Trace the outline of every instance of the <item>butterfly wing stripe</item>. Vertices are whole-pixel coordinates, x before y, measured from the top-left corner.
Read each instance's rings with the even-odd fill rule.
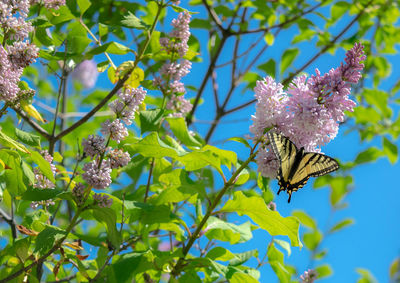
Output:
[[[321,176],[336,170],[340,167],[339,166],[336,160],[328,156],[322,154],[316,153],[306,153],[304,156],[303,160],[308,159],[308,161],[303,165],[306,171],[307,171],[307,175],[314,177]]]

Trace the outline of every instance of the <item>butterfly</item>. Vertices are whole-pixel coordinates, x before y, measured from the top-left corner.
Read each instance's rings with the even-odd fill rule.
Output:
[[[339,163],[334,159],[321,153],[305,152],[303,147],[299,149],[286,137],[280,134],[269,132],[268,135],[271,145],[273,151],[280,163],[280,165],[277,177],[280,188],[278,194],[282,191],[286,191],[289,195],[288,202],[290,202],[292,193],[303,187],[307,182],[310,177],[315,177],[324,175],[336,170],[339,168]]]

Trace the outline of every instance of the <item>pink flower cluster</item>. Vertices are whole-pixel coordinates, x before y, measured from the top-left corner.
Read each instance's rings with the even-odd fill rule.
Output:
[[[173,19],[171,23],[173,30],[169,33],[167,37],[160,38],[160,43],[165,49],[168,53],[173,52],[177,52],[180,57],[185,57],[184,56],[188,50],[188,42],[190,35],[190,30],[189,25],[191,16],[190,16],[189,12],[185,11],[180,13],[179,14],[177,19]]]
[[[81,82],[84,88],[88,89],[94,87],[96,83],[98,76],[99,72],[97,70],[97,66],[94,60],[85,60],[78,64],[71,74],[71,77],[75,80]]]
[[[312,283],[317,279],[318,275],[316,271],[312,269],[309,269],[303,273],[300,277],[301,281],[301,283]]]
[[[2,32],[4,45],[0,45],[0,99],[6,101],[11,102],[16,99],[19,91],[18,83],[23,70],[25,67],[34,62],[38,55],[38,48],[34,45],[24,40],[33,29],[31,23],[26,21],[28,14],[30,5],[28,0],[13,1],[1,0],[0,3],[0,25]]]
[[[32,186],[35,188],[44,189],[53,189],[55,188],[55,184],[51,182],[48,178],[46,178],[38,168],[34,168],[33,172],[34,171],[36,183]],[[47,150],[42,150],[41,154],[47,162],[49,162],[51,170],[54,176],[56,173],[56,168],[54,164],[52,163],[53,161],[53,157],[49,154]],[[50,199],[51,200],[37,201],[32,202],[30,206],[34,209],[35,209],[40,205],[48,206],[50,205],[54,205],[54,201]]]
[[[361,76],[360,71],[365,67],[362,63],[365,57],[362,44],[356,43],[353,48],[346,53],[345,63],[323,75],[316,68],[316,74],[307,79],[305,75],[297,77],[293,80],[286,93],[281,84],[275,82],[273,78],[267,76],[263,81],[258,81],[254,90],[257,101],[255,114],[252,118],[254,124],[250,127],[250,131],[256,140],[265,135],[267,130],[272,130],[281,133],[295,143],[298,148],[304,147],[306,151],[319,152],[321,146],[334,139],[338,132],[339,122],[343,121],[345,116],[344,111],[352,111],[356,104],[349,97],[352,83],[357,83]],[[259,170],[263,176],[271,178],[275,177],[279,165],[272,151],[268,147],[258,153],[257,160]]]
[[[184,85],[180,80],[190,72],[191,66],[191,62],[183,58],[186,54],[188,50],[188,42],[190,35],[189,25],[191,15],[187,12],[183,12],[179,14],[177,19],[173,19],[172,23],[173,29],[168,36],[160,39],[161,46],[166,50],[168,54],[171,54],[171,60],[163,65],[160,70],[160,77],[155,77],[153,81],[154,85],[160,88],[164,95],[169,97],[170,99],[166,106],[167,109],[172,110],[171,116],[182,117],[187,113],[191,111],[192,107],[191,102],[183,97],[186,92]],[[174,57],[175,53],[179,55],[179,58]]]
[[[118,168],[126,166],[131,159],[129,154],[119,149],[113,149],[107,146],[103,137],[96,135],[90,135],[87,139],[83,139],[82,144],[84,152],[89,157],[94,160],[84,165],[82,177],[91,186],[96,189],[103,189],[109,187],[112,181],[110,176],[112,169]],[[125,125],[131,125],[135,115],[135,112],[139,109],[139,105],[143,103],[147,93],[143,88],[136,88],[132,89],[128,88],[119,94],[118,98],[109,105],[118,118],[113,121],[107,120],[101,125],[101,133],[110,139],[114,140],[118,143],[128,135],[128,131]],[[106,204],[113,200],[105,200],[100,202]],[[99,166],[101,159],[101,165]]]
[[[110,103],[109,106],[117,116],[120,119],[125,122],[126,125],[131,125],[133,120],[135,116],[135,112],[137,112],[140,106],[143,102],[147,94],[147,91],[141,87],[137,88],[128,88],[119,94],[119,98]]]

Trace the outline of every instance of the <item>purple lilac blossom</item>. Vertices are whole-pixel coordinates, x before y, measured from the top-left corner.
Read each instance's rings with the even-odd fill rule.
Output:
[[[117,119],[112,122],[108,120],[107,120],[101,124],[101,132],[106,136],[110,136],[111,139],[116,141],[118,143],[125,138],[128,134],[127,128],[124,125],[120,120],[121,119]]]
[[[345,63],[322,76],[317,68],[316,74],[307,79],[305,75],[294,78],[287,91],[285,92],[282,85],[275,82],[273,78],[267,77],[262,81],[258,81],[254,90],[257,101],[255,114],[252,118],[254,124],[249,128],[256,141],[266,135],[265,131],[269,129],[281,133],[290,139],[298,148],[304,147],[306,151],[319,152],[321,147],[333,139],[338,134],[339,123],[344,120],[344,111],[352,111],[356,103],[349,98],[352,83],[356,83],[361,77],[360,71],[364,68],[362,61],[366,58],[361,44],[356,43],[353,48],[346,53]],[[258,170],[265,177],[274,178],[279,165],[269,146],[261,149],[257,157]]]
[[[160,38],[160,44],[164,47],[167,52],[177,52],[181,58],[187,53],[188,47],[188,42],[190,35],[190,30],[189,26],[191,15],[186,11],[179,14],[177,19],[173,19],[171,23],[173,30],[168,34],[168,38],[164,37],[165,38]]]
[[[49,9],[53,9],[58,10],[60,6],[64,6],[66,4],[65,0],[43,0],[43,5],[44,3],[45,8]]]
[[[16,99],[19,91],[18,83],[22,73],[22,69],[16,68],[10,61],[6,50],[0,44],[0,99],[7,101],[12,101]]]
[[[179,96],[173,95],[168,102],[166,106],[167,109],[172,110],[173,110],[173,113],[169,116],[176,117],[182,117],[191,111],[193,106],[190,102],[190,101],[185,99],[183,96]]]
[[[301,283],[312,283],[317,279],[318,275],[316,271],[312,269],[309,269],[303,273],[300,277],[301,281],[302,279]]]
[[[273,211],[276,211],[277,206],[275,202],[271,201],[267,204],[267,206],[268,208]]]
[[[84,199],[85,186],[81,183],[79,183],[75,185],[75,186],[72,190],[72,194],[75,198],[78,205],[84,204],[83,203]]]
[[[91,88],[95,86],[97,79],[98,75],[97,66],[94,60],[86,60],[78,64],[74,70],[71,75],[74,80],[78,81],[82,84],[84,88]]]
[[[93,196],[93,199],[95,203],[96,204],[100,207],[102,208],[106,208],[111,207],[112,203],[113,203],[113,199],[111,198],[108,197],[110,196],[103,194],[99,194],[95,193]]]
[[[85,139],[82,140],[82,144],[84,153],[92,158],[96,156],[96,155],[100,155],[104,153],[106,149],[105,146],[105,140],[102,136],[96,135],[89,135],[87,140]]]
[[[53,189],[55,188],[55,184],[45,177],[38,168],[34,168],[33,171],[34,171],[36,183],[32,185],[34,188],[45,189]],[[54,164],[52,164],[53,160],[53,157],[49,154],[47,150],[42,150],[41,154],[47,162],[49,162],[51,170],[54,176],[56,173],[56,168]],[[37,201],[31,202],[31,208],[35,209],[40,205],[46,206],[55,205],[54,201],[51,199],[49,200]]]
[[[123,151],[119,149],[116,149],[109,151],[108,155],[110,163],[110,167],[113,169],[123,167],[127,165],[131,159],[129,153]]]
[[[119,98],[110,103],[109,106],[117,116],[119,118],[124,121],[126,125],[131,125],[133,120],[135,116],[135,112],[138,111],[139,107],[143,102],[147,94],[147,91],[141,87],[139,88],[128,88],[119,94]]]
[[[153,80],[153,85],[158,86],[165,96],[168,96],[170,99],[167,104],[167,109],[177,111],[177,113],[172,114],[172,116],[181,117],[192,109],[191,103],[182,96],[186,91],[184,85],[180,80],[190,72],[191,66],[191,62],[182,58],[186,55],[188,49],[188,45],[187,43],[190,36],[189,21],[190,23],[190,14],[186,12],[183,12],[178,15],[178,18],[172,21],[173,30],[168,35],[168,37],[160,38],[160,43],[166,51],[166,52],[171,54],[178,53],[179,58],[174,58],[169,62],[164,63],[160,70],[160,76],[155,77]]]
[[[39,48],[36,47],[36,45],[32,44],[27,41],[21,42],[18,41],[13,43],[13,45],[8,46],[8,56],[10,61],[15,67],[16,68],[24,68],[31,64],[35,62],[37,57],[38,57]]]
[[[103,160],[101,165],[100,168],[95,160],[92,161],[88,163],[87,163],[83,166],[83,170],[84,172],[82,175],[83,179],[90,185],[94,188],[97,189],[103,189],[109,187],[111,183],[111,169],[108,161]]]

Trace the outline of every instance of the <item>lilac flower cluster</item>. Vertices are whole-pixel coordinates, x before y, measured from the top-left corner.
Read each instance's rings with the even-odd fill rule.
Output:
[[[111,206],[113,202],[113,199],[111,198],[108,197],[110,196],[103,194],[98,194],[96,192],[93,196],[94,203],[98,205],[98,206],[102,208],[106,208]]]
[[[129,162],[131,159],[129,153],[123,151],[119,149],[115,149],[108,152],[108,157],[110,162],[110,166],[113,170],[114,169],[126,166]]]
[[[4,44],[0,46],[0,99],[9,102],[15,101],[19,91],[18,83],[22,74],[23,68],[34,62],[38,55],[38,48],[34,45],[24,40],[33,29],[31,23],[24,20],[28,17],[29,7],[29,0],[11,1],[2,0],[0,3],[0,26]]]
[[[189,12],[185,11],[186,12],[179,13],[178,18],[172,20],[171,25],[173,26],[173,30],[169,33],[167,37],[160,38],[160,43],[162,47],[164,47],[167,52],[177,52],[180,57],[184,57],[188,49],[188,42],[190,35],[190,30],[189,25],[191,16],[190,16]]]
[[[323,75],[316,68],[316,74],[307,79],[305,75],[294,78],[286,93],[281,84],[275,82],[273,78],[268,77],[261,81],[257,81],[255,89],[255,95],[257,99],[256,112],[252,117],[253,123],[249,131],[254,134],[256,140],[266,135],[265,131],[269,129],[283,134],[295,143],[297,147],[304,147],[306,151],[319,152],[321,146],[334,139],[337,134],[339,125],[344,119],[344,111],[352,111],[356,103],[349,98],[352,83],[357,83],[361,76],[360,72],[365,66],[361,63],[366,57],[361,44],[356,43],[353,48],[346,53],[345,63]],[[257,158],[258,169],[264,177],[275,178],[279,165],[272,151],[268,147],[259,151]]]
[[[102,155],[105,151],[106,150],[105,143],[105,139],[101,136],[95,135],[89,135],[88,139],[83,139],[82,143],[83,149],[86,155],[90,156],[92,158],[97,155]]]
[[[160,43],[167,53],[171,55],[171,61],[164,63],[160,70],[160,76],[153,79],[153,84],[161,89],[164,95],[170,97],[170,99],[166,106],[166,108],[174,112],[170,116],[182,117],[187,113],[191,111],[192,107],[191,102],[183,97],[186,92],[184,85],[180,80],[190,72],[191,66],[191,62],[183,58],[186,54],[188,50],[188,42],[190,35],[189,25],[191,15],[187,12],[183,12],[179,14],[177,19],[173,19],[172,23],[173,29],[168,35],[168,37],[160,38]],[[175,58],[175,54],[179,54],[179,58]]]
[[[33,171],[34,171],[36,183],[32,186],[35,188],[44,189],[53,189],[55,188],[55,184],[50,181],[49,179],[44,176],[38,168],[34,168]],[[54,164],[52,164],[53,160],[53,157],[49,154],[47,150],[42,150],[41,154],[47,162],[49,162],[53,175],[57,174],[56,173],[56,168]],[[50,205],[54,205],[54,201],[50,199],[51,200],[37,201],[31,203],[31,207],[35,209],[40,205],[48,206]]]
[[[82,183],[77,183],[79,184],[76,184],[72,191],[72,195],[73,195],[78,205],[82,205],[84,201],[84,197],[85,187]]]
[[[117,116],[120,119],[125,122],[126,125],[131,125],[133,120],[135,116],[135,112],[139,109],[139,107],[143,102],[147,94],[147,91],[141,87],[137,88],[128,88],[119,94],[119,98],[110,103],[109,106]]]
[[[98,76],[97,66],[94,60],[84,60],[84,61],[77,65],[76,67],[71,74],[71,77],[75,80],[81,82],[84,88],[88,89],[94,87],[96,83]]]
[[[311,269],[309,269],[303,273],[300,277],[301,281],[302,279],[301,283],[312,283],[317,279],[318,275],[316,271]]]
[[[96,189],[103,189],[109,187],[111,183],[111,169],[108,161],[104,160],[102,162],[100,167],[96,161],[96,160],[90,161],[92,162],[87,163],[83,166],[83,170],[84,172],[82,175],[83,179],[91,186]]]
[[[83,139],[82,144],[84,152],[93,160],[89,163],[85,164],[83,168],[84,173],[82,175],[85,181],[94,188],[99,189],[103,189],[111,185],[111,173],[112,169],[120,168],[127,165],[130,160],[130,156],[127,152],[109,147],[108,148],[103,137],[90,135],[87,139]],[[143,103],[147,93],[143,88],[127,88],[120,94],[118,98],[109,105],[118,118],[113,121],[107,120],[101,124],[101,133],[110,139],[114,140],[118,143],[128,135],[128,131],[125,125],[131,125],[135,115],[135,112],[139,109],[139,105]],[[102,162],[101,166],[99,166],[100,159]]]

